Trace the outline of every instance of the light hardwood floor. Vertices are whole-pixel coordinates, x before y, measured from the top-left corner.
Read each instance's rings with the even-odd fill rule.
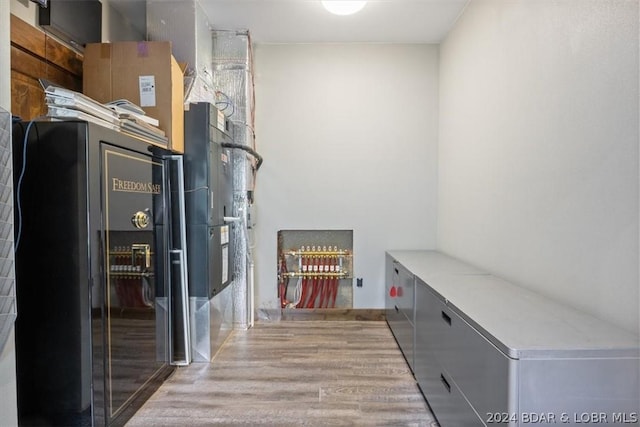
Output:
[[[286,426],[312,425],[319,426],[437,426],[385,321],[282,321],[259,323],[247,331],[234,331],[210,363],[197,363],[178,369],[128,422],[127,426],[170,426],[253,425]]]

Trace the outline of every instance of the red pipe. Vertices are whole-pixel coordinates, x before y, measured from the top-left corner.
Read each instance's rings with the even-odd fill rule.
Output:
[[[303,255],[302,256],[302,272],[303,276],[302,281],[302,287],[300,300],[296,306],[296,308],[303,308],[304,306],[304,302],[306,298],[307,288],[307,277],[305,273],[308,271],[308,261],[307,256]]]
[[[329,302],[331,298],[331,291],[333,280],[333,276],[328,276],[328,278],[326,282],[325,281],[325,286],[323,300],[323,308],[327,308],[329,304]],[[329,267],[330,273],[332,269],[334,264],[334,260],[332,256],[329,262]]]
[[[306,308],[315,308],[315,301],[317,297],[318,289],[318,279],[319,278],[315,277],[311,279],[312,284],[311,285],[312,289],[308,300],[306,304]]]
[[[314,291],[311,300],[309,301],[308,308],[315,308],[315,303],[318,296],[322,287],[323,279],[320,275],[314,277]],[[317,269],[314,269],[314,272],[320,274],[323,270],[324,265],[321,261],[324,257],[321,259],[319,256],[317,259]]]
[[[325,278],[322,282],[320,292],[320,297],[318,306],[319,308],[323,308],[323,306],[325,303],[327,289],[329,284],[330,280],[329,278]]]
[[[310,299],[307,304],[307,308],[315,308],[315,302],[319,294],[323,282],[323,278],[319,275],[314,277],[313,282],[313,291],[311,295]],[[316,267],[313,272],[318,274],[322,272],[324,267],[323,263],[319,256],[316,260]],[[324,257],[321,258],[324,259]]]
[[[332,298],[334,288],[336,279],[335,276],[332,276],[327,286],[327,294],[326,302],[325,304],[327,309],[329,307],[330,301]],[[336,266],[335,265],[335,260],[336,259],[332,260],[332,265]],[[335,269],[334,267],[334,271],[335,273]]]
[[[284,255],[281,255],[280,264],[280,274],[281,272],[279,287],[279,293],[281,308],[285,308],[288,303],[290,302],[286,299],[286,295],[288,286],[288,281],[289,281],[288,277],[285,277],[285,273],[287,272],[286,261]]]
[[[337,277],[333,279],[333,293],[332,304],[332,308],[335,308],[336,300],[338,292],[339,286],[339,277],[338,279]]]
[[[310,274],[306,277],[305,294],[305,300],[302,301],[301,308],[305,308],[309,302],[313,294],[316,279]],[[307,273],[314,273],[314,266],[317,265],[317,261],[316,257],[311,257],[308,261]]]
[[[332,279],[332,308],[335,308],[335,306],[339,285],[339,279],[337,276]],[[336,257],[334,265],[338,266],[338,261]],[[336,270],[338,269],[334,268],[334,272],[338,272]]]
[[[310,308],[309,305],[313,300],[313,296],[315,291],[315,287],[314,278],[308,275],[307,280],[305,295],[305,299],[306,300],[302,301],[301,308]],[[307,269],[307,273],[313,273],[313,266],[316,262],[315,258],[313,258]]]

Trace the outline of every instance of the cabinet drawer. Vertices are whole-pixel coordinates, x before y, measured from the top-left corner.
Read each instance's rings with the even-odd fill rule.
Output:
[[[414,370],[414,328],[413,323],[410,322],[403,313],[397,310],[391,322],[387,319],[389,325],[408,364],[412,371]]]
[[[392,306],[392,308],[385,310],[386,320],[392,331],[393,332],[397,326],[397,322],[398,323],[402,320],[404,316],[397,310],[396,311],[395,306]]]
[[[440,309],[437,314],[440,318],[442,338],[436,351],[436,356],[445,371],[449,374],[471,404],[481,416],[490,413],[508,413],[516,407],[510,408],[509,396],[510,376],[510,367],[515,373],[515,360],[510,359],[488,341],[478,332],[448,307],[440,302]]]
[[[386,256],[385,293],[385,308],[388,319],[397,320],[404,318],[408,319],[413,325],[414,317],[414,295],[415,291],[414,276],[408,270],[387,254]]]
[[[435,358],[427,358],[430,362],[424,376],[419,383],[420,387],[436,417],[440,425],[444,427],[477,427],[485,425],[478,417],[473,409],[466,400],[458,388],[445,371],[439,368]]]
[[[396,263],[394,266],[394,282],[397,288],[397,297],[395,303],[408,320],[413,324],[414,320],[415,294],[415,290],[414,275],[400,264]]]

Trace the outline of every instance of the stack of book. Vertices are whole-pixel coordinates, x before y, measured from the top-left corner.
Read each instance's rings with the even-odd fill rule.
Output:
[[[147,116],[144,110],[135,104],[125,99],[121,99],[110,102],[104,105],[114,110],[120,119],[121,131],[138,137],[148,138],[155,143],[166,145],[168,142],[165,132],[158,128],[159,122],[157,119]]]
[[[52,85],[48,85],[45,89],[45,100],[48,107],[47,116],[57,119],[79,119],[94,123],[138,138],[153,144],[166,146],[168,142],[165,132],[158,128],[159,123],[157,119],[147,116],[141,108],[127,100],[119,100],[106,104],[102,104],[78,92]]]

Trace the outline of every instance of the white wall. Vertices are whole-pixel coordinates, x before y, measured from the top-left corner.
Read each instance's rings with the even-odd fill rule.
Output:
[[[435,247],[438,75],[437,46],[415,45],[344,44],[340,45],[259,45],[255,48],[256,120],[257,148],[265,160],[258,174],[256,193],[257,218],[256,277],[256,308],[277,308],[277,231],[283,229],[352,229],[354,233],[354,276],[364,278],[364,286],[353,290],[355,308],[384,308],[384,253],[386,249]]]
[[[441,47],[438,231],[438,248],[485,268],[512,281],[558,299],[632,331],[639,331],[639,105],[639,16],[637,0],[473,0]]]
[[[33,26],[37,26],[37,4],[28,0],[0,0],[0,1],[5,2],[10,1],[10,12],[17,17]]]
[[[102,0],[102,19],[101,38],[102,42],[137,41],[146,40],[146,34],[142,31],[135,27],[138,25],[143,25],[131,21],[134,17],[129,18],[113,6],[111,0]],[[135,19],[142,19],[136,15]]]
[[[0,426],[10,426],[17,425],[17,411],[15,349],[14,337],[12,333],[7,340],[4,349],[0,349]],[[11,111],[10,75],[10,10],[5,3],[0,8],[0,108]],[[0,0],[1,3],[7,0]]]

